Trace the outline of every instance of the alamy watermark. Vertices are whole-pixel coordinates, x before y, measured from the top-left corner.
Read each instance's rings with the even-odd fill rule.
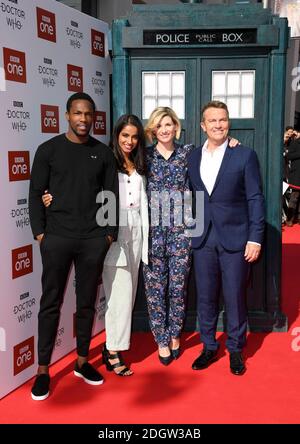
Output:
[[[198,237],[203,234],[204,226],[204,191],[196,191],[194,198],[191,191],[167,191],[165,190],[161,192],[152,190],[149,201],[149,221],[151,227],[161,226],[162,227],[184,227],[186,237]],[[117,222],[116,214],[118,210],[114,192],[104,190],[98,193],[96,200],[101,205],[97,212],[96,216],[97,224],[102,227],[108,226],[116,226]],[[119,226],[126,226],[127,222],[126,211],[119,211]]]
[[[300,351],[300,327],[294,327],[291,333],[292,336],[294,336],[296,337],[292,340],[291,345],[292,350],[297,352]]]
[[[294,78],[291,85],[293,91],[295,92],[300,91],[300,64],[292,69],[291,74]]]
[[[2,327],[0,327],[0,351],[6,351],[6,333],[4,328]]]

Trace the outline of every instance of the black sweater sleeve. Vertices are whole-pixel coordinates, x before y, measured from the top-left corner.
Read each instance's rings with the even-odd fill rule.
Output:
[[[49,178],[50,170],[49,157],[51,149],[50,145],[42,144],[44,145],[39,146],[36,152],[33,163],[31,174],[29,193],[29,214],[31,227],[34,238],[38,235],[44,233],[46,221],[45,210],[42,200],[42,196],[45,190],[49,188]]]

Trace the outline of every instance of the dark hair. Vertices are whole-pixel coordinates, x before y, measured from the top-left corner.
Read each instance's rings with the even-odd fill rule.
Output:
[[[130,159],[134,164],[136,170],[139,174],[144,175],[146,171],[145,156],[145,137],[143,125],[138,117],[132,114],[124,114],[119,118],[114,127],[112,136],[112,140],[110,144],[117,162],[117,167],[120,172],[128,174],[128,172],[124,166],[125,160],[124,155],[119,145],[119,136],[124,127],[128,125],[131,125],[137,128],[138,134],[138,142],[137,146],[130,154]]]
[[[210,101],[204,105],[201,111],[201,121],[205,120],[204,119],[204,114],[207,109],[211,108],[224,109],[226,112],[229,119],[229,112],[226,104],[220,101]]]
[[[95,112],[96,108],[95,103],[91,96],[83,92],[77,92],[79,93],[74,93],[74,94],[70,96],[66,104],[67,113],[68,111],[69,113],[72,105],[72,102],[76,100],[85,100],[91,103],[91,104],[93,108],[93,112]]]
[[[285,129],[285,131],[292,130],[294,130],[293,126],[287,126]]]

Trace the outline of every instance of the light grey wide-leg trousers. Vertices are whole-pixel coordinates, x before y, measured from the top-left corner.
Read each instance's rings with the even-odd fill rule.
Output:
[[[118,247],[123,250],[122,254],[126,256],[126,265],[112,265],[104,264],[102,279],[103,283],[103,287],[106,299],[105,325],[106,331],[106,346],[108,350],[119,351],[128,350],[130,346],[130,341],[132,318],[132,312],[135,300],[137,288],[139,267],[141,259],[142,249],[142,240],[140,215],[138,210],[130,210],[128,213],[128,221],[127,226],[119,226]]]

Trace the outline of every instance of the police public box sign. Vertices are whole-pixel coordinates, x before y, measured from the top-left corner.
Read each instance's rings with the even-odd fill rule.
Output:
[[[207,30],[192,30],[143,30],[143,45],[178,45],[221,44],[252,44],[257,42],[257,29],[229,29]]]

